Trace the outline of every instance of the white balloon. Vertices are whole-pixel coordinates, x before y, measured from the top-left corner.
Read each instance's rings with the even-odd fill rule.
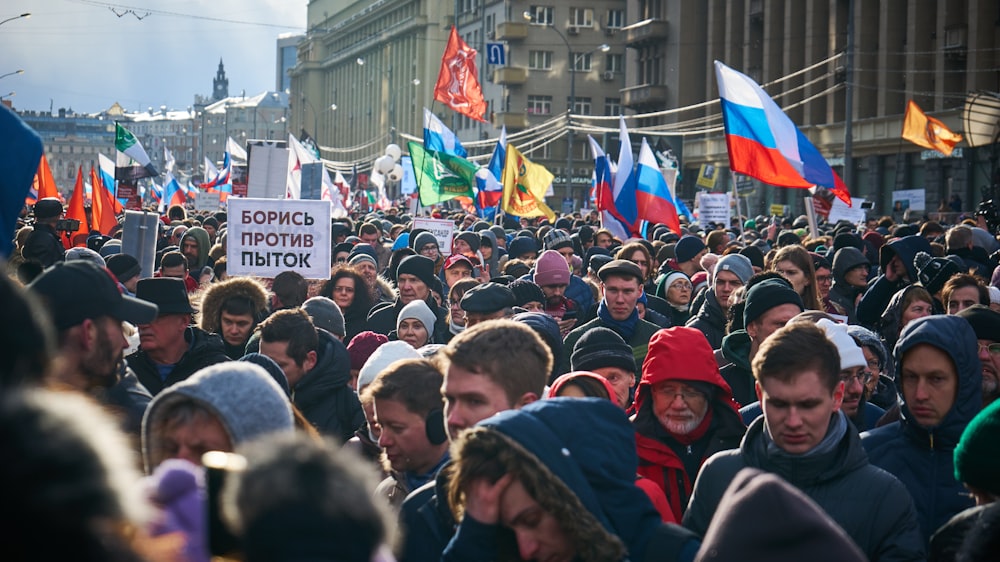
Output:
[[[396,144],[390,144],[386,146],[385,153],[388,156],[394,161],[392,162],[398,162],[401,156],[401,148]]]
[[[375,160],[375,169],[381,173],[386,174],[391,171],[394,164],[393,160],[388,156],[382,156]]]
[[[403,169],[401,165],[395,164],[391,170],[388,174],[388,178],[393,181],[400,181],[403,177]]]

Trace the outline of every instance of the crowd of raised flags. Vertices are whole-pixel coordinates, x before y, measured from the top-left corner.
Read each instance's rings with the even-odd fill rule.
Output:
[[[554,178],[543,166],[531,162],[515,145],[508,143],[504,127],[486,167],[472,162],[459,139],[431,109],[424,108],[423,143],[407,142],[409,157],[403,161],[411,166],[420,206],[433,206],[456,200],[465,211],[494,222],[499,212],[521,217],[556,216],[544,201]],[[850,206],[848,188],[826,160],[763,89],[749,77],[717,61],[715,65],[731,171],[777,186],[810,189],[825,188]],[[183,183],[174,175],[174,157],[165,149],[162,181],[137,137],[116,122],[116,162],[101,154],[99,169],[90,171],[88,187],[81,167],[67,213],[95,231],[107,232],[126,201],[115,198],[117,183],[153,177],[150,186],[138,185],[141,202],[155,204],[161,213],[174,204],[183,205],[195,199],[198,192],[218,192],[221,204],[233,193],[233,164],[246,164],[247,152],[229,137],[220,168],[205,157],[203,181],[195,185],[188,179]],[[620,120],[618,159],[613,161],[594,138],[587,136],[594,160],[593,182],[589,201],[600,214],[602,225],[622,240],[642,235],[649,222],[663,223],[679,234],[681,217],[694,218],[675,192],[676,173],[669,173],[643,137],[637,160],[624,116]],[[476,76],[475,53],[453,30],[444,54],[434,100],[463,115],[482,121],[486,108]],[[907,106],[902,138],[948,154],[961,137],[947,129],[940,121],[926,116],[912,100]],[[288,136],[289,158],[286,198],[301,198],[302,165],[322,162],[315,144]],[[356,201],[351,189],[358,176],[357,166],[350,182],[338,170],[332,178],[324,165],[320,198],[334,203],[334,216],[346,216]],[[60,197],[44,154],[26,203],[48,196]],[[385,191],[385,176],[373,168],[367,197],[370,208],[383,209],[392,205]],[[88,199],[94,212],[89,226],[83,211],[83,199]]]

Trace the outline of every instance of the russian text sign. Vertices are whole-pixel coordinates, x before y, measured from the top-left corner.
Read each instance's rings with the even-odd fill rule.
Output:
[[[228,205],[227,263],[229,275],[244,275],[271,278],[284,271],[296,271],[308,279],[329,279],[331,262],[330,230],[332,209],[329,201],[257,199],[253,198],[229,198]]]

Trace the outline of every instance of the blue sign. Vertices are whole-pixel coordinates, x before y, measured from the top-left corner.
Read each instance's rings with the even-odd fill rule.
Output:
[[[488,64],[499,65],[505,65],[506,63],[505,49],[503,43],[487,43],[486,47],[487,49],[487,58]]]

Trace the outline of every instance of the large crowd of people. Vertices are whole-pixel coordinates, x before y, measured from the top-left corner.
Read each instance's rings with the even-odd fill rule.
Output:
[[[332,268],[325,279],[307,279],[292,269],[269,279],[228,274],[227,215],[171,207],[161,217],[154,255],[123,254],[122,227],[67,243],[55,226],[65,211],[58,199],[41,199],[18,222],[1,290],[0,433],[4,560],[165,561],[270,561],[582,560],[587,561],[967,561],[1000,560],[1000,240],[978,216],[953,213],[950,222],[887,216],[853,224],[758,216],[731,225],[683,223],[679,233],[651,223],[644,238],[619,239],[600,226],[595,213],[489,223],[463,211],[432,211],[455,225],[452,240],[419,228],[403,209],[353,214],[330,224]],[[141,264],[152,258],[154,272],[145,276]]]

